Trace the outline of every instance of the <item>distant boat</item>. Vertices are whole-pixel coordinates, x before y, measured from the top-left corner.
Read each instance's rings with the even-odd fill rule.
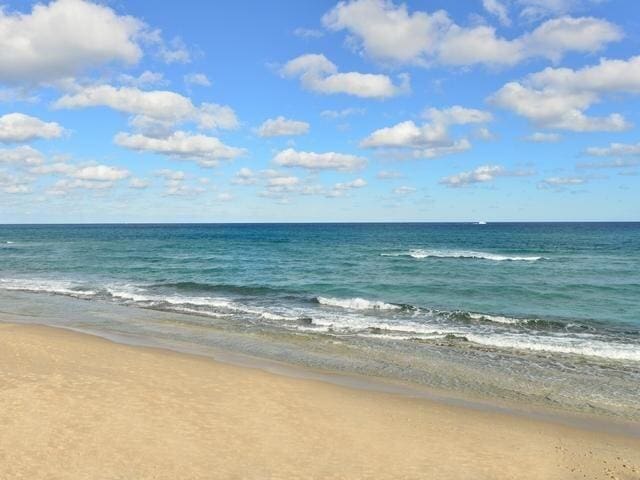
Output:
[[[478,225],[486,225],[487,222],[483,221],[480,221],[475,223]]]

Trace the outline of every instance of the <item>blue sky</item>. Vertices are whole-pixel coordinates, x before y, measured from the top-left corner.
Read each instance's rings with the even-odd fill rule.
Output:
[[[430,221],[638,220],[640,211],[640,103],[640,4],[619,0],[469,0],[464,2],[359,0],[340,2],[101,2],[59,0],[38,4],[24,1],[3,3],[0,29],[0,222]]]

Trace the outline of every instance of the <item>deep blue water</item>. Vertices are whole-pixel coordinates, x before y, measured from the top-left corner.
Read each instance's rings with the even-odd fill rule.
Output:
[[[309,341],[330,336],[349,343],[377,337],[381,348],[401,349],[403,345],[422,345],[459,339],[484,351],[507,352],[513,358],[530,354],[565,357],[565,362],[618,362],[636,369],[640,363],[640,223],[500,223],[492,224],[320,224],[92,225],[0,225],[0,290],[34,292],[40,295],[58,295],[191,315],[202,329],[224,321],[226,326],[244,332],[254,331],[303,335]]]

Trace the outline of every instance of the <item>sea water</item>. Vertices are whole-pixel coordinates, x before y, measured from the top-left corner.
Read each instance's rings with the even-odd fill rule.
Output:
[[[70,311],[57,317],[57,324],[98,332],[119,333],[202,348],[208,345],[233,349],[260,356],[318,367],[374,375],[499,398],[528,401],[640,419],[640,223],[522,223],[470,224],[385,224],[20,225],[0,225],[0,311],[35,316],[43,323],[56,323],[46,311]],[[117,314],[92,316],[91,310],[107,308],[118,306]]]

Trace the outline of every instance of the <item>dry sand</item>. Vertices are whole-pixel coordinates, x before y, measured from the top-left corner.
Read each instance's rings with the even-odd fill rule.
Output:
[[[544,479],[640,479],[640,439],[593,432],[510,415],[470,409],[276,375],[259,370],[222,364],[205,358],[152,349],[126,346],[88,335],[48,327],[0,324],[0,479],[130,479],[321,478]]]

